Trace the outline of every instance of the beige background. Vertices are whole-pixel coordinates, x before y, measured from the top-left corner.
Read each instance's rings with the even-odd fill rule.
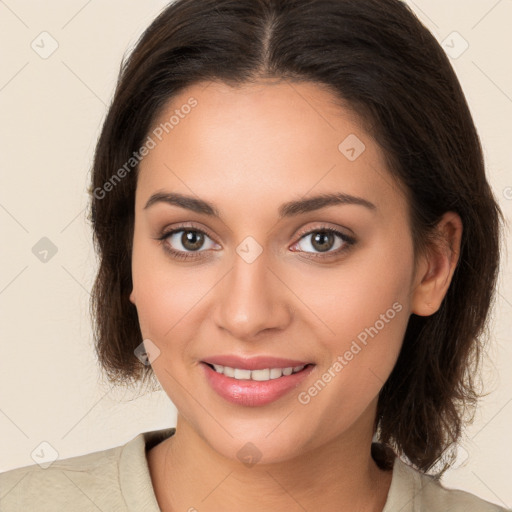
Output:
[[[30,454],[44,441],[50,443],[61,459],[123,444],[141,432],[175,425],[175,410],[162,390],[144,396],[112,389],[107,383],[100,384],[93,351],[88,302],[96,265],[89,226],[85,219],[89,173],[95,142],[115,85],[121,58],[166,2],[153,0],[134,2],[86,0],[33,2],[10,0],[0,2],[0,33],[3,63],[0,70],[1,162],[0,216],[2,245],[0,268],[1,347],[0,368],[0,471],[35,463]],[[510,126],[512,110],[511,34],[512,4],[511,0],[418,0],[408,3],[439,41],[447,40],[453,56],[470,46],[452,61],[464,89],[482,139],[490,182],[508,219],[512,212],[512,130]],[[504,251],[498,299],[492,325],[493,338],[486,364],[487,396],[477,414],[474,425],[468,429],[458,465],[443,478],[446,486],[462,488],[503,506],[512,507],[510,479],[512,404],[512,285],[510,259]],[[31,250],[43,236],[50,239],[58,251],[43,264]],[[31,46],[32,42],[39,52],[48,51],[52,44],[59,44],[54,53],[44,60]]]

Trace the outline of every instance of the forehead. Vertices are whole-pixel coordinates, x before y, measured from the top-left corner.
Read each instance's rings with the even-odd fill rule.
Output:
[[[321,85],[305,82],[296,83],[268,81],[235,88],[219,82],[198,83],[182,91],[172,99],[160,113],[148,134],[154,142],[154,147],[140,163],[137,193],[141,201],[159,189],[177,190],[216,202],[226,199],[242,203],[275,200],[282,203],[286,197],[295,198],[310,194],[337,191],[366,197],[376,204],[380,203],[385,193],[400,195],[385,166],[383,152],[364,130],[358,116],[348,108],[341,106],[341,101]]]

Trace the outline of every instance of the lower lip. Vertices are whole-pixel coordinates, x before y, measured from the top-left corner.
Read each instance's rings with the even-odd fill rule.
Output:
[[[299,372],[266,381],[242,380],[231,378],[217,372],[205,363],[200,364],[204,369],[206,377],[211,387],[223,398],[229,402],[239,405],[252,407],[265,405],[277,400],[297,387],[311,372],[315,365],[309,365]]]

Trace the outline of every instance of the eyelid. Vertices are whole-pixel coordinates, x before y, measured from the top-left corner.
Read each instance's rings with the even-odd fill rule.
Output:
[[[158,239],[166,238],[179,231],[191,230],[201,232],[208,236],[209,238],[217,244],[220,245],[216,240],[214,234],[213,236],[207,227],[197,225],[192,222],[185,222],[171,227],[166,227],[161,230],[161,234]]]
[[[331,233],[336,237],[341,240],[341,246],[336,249],[323,252],[312,252],[301,250],[293,250],[291,251],[301,253],[301,257],[315,261],[330,261],[337,260],[344,257],[357,243],[357,239],[353,236],[344,233],[340,227],[333,227],[326,224],[318,225],[301,231],[297,236],[299,237],[297,241],[293,243],[291,247],[296,246],[305,238],[319,232],[326,232]]]
[[[344,228],[337,226],[332,226],[328,223],[318,223],[320,224],[312,227],[309,227],[299,231],[297,235],[300,239],[306,235],[312,234],[314,232],[323,231],[321,230],[329,231],[333,231],[338,232],[347,238],[355,242],[357,240],[353,236],[343,232],[342,230],[345,229],[353,233],[353,231],[348,228]]]
[[[344,248],[338,249],[334,251],[328,251],[324,253],[320,252],[294,251],[292,252],[304,252],[308,258],[326,258],[338,256],[348,250],[357,242],[356,238],[343,232],[342,229],[347,229],[353,233],[353,231],[348,228],[333,227],[326,223],[321,223],[318,225],[302,229],[295,236],[296,240],[291,246],[295,246],[304,238],[317,232],[326,231],[334,234],[342,240]],[[215,244],[220,245],[211,234],[208,228],[201,226],[201,227],[190,221],[177,224],[179,225],[161,229],[161,236],[155,238],[164,244],[166,239],[178,232],[188,230],[201,232],[210,238]],[[197,251],[184,251],[167,248],[167,250],[176,253],[192,255],[208,251],[212,249],[201,249]]]

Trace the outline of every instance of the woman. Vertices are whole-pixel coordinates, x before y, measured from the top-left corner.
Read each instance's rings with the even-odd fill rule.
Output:
[[[179,0],[164,10],[145,32],[123,68],[96,150],[91,187],[91,215],[95,243],[101,258],[92,300],[98,356],[111,382],[145,381],[155,376],[178,410],[177,428],[142,433],[124,446],[55,462],[44,470],[34,465],[0,475],[5,487],[19,486],[7,497],[1,510],[16,510],[281,511],[497,511],[503,509],[466,492],[445,489],[437,479],[453,463],[453,451],[467,419],[463,412],[477,401],[473,379],[483,342],[481,336],[494,295],[498,269],[501,213],[486,179],[480,143],[460,85],[441,47],[404,4],[396,0],[201,0]]]

